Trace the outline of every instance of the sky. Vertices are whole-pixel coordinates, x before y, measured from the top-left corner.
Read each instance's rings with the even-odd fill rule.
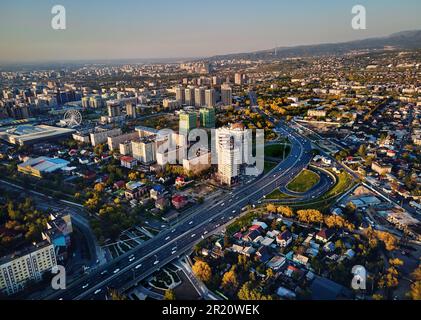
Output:
[[[113,0],[0,0],[0,62],[38,62],[77,60],[203,57],[219,54],[254,51],[273,48],[279,46],[340,42],[387,35],[400,31],[421,29],[421,0],[415,0],[214,0]],[[364,5],[367,12],[367,30],[351,29],[352,7],[358,4]],[[55,30],[51,27],[52,7],[58,4],[66,8],[66,30]]]

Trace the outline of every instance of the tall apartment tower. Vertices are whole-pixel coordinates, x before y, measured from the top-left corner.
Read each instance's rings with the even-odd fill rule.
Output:
[[[183,86],[178,86],[175,91],[176,91],[176,101],[181,105],[185,104],[186,103],[185,94],[185,90]]]
[[[242,85],[243,83],[243,74],[241,73],[237,73],[235,74],[234,83],[237,85]]]
[[[136,118],[137,116],[136,107],[135,105],[131,103],[127,103],[126,106],[126,113],[128,117],[132,118]]]
[[[195,88],[195,94],[194,92],[195,102],[195,106],[197,107],[201,107],[205,105],[206,104],[205,99],[205,88],[203,87],[198,87],[200,88]]]
[[[215,89],[207,89],[205,92],[205,105],[208,107],[212,107],[216,105],[216,93]]]
[[[216,141],[215,139],[218,164],[218,176],[221,182],[229,186],[236,182],[240,174],[240,168],[243,162],[244,125],[240,124],[235,124],[228,127],[224,127],[216,129]]]
[[[189,87],[185,89],[185,104],[189,106],[194,106],[195,104],[195,89],[193,87]]]
[[[208,128],[214,128],[215,126],[215,109],[212,107],[209,107],[205,108],[201,108],[200,111],[200,123],[201,127]]]
[[[120,104],[115,102],[109,102],[107,103],[108,115],[110,117],[116,117],[121,115],[120,106]]]
[[[221,86],[221,100],[223,105],[225,106],[232,105],[232,88],[227,84],[225,84]]]
[[[188,134],[189,131],[197,127],[197,116],[195,112],[183,112],[185,111],[179,113],[179,132],[182,134]]]

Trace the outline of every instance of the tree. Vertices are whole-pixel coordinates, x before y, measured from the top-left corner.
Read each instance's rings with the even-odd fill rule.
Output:
[[[199,260],[197,260],[193,266],[192,269],[193,273],[202,281],[204,282],[208,282],[211,280],[212,276],[212,272],[210,266],[206,262]]]
[[[164,300],[176,300],[176,297],[174,291],[171,289],[167,289],[164,294]]]
[[[272,213],[275,213],[277,210],[276,206],[273,204],[268,204],[266,208],[267,210],[268,211]]]
[[[313,209],[309,209],[307,210],[301,210],[297,211],[298,220],[305,223],[319,223],[323,221],[323,216],[321,212],[317,210]]]
[[[386,250],[391,251],[395,250],[398,241],[396,237],[390,233],[383,231],[377,231],[376,234],[379,240],[383,242],[385,246]]]
[[[221,286],[228,292],[232,294],[237,290],[239,284],[236,272],[236,268],[234,267],[233,266],[230,270],[223,275]]]
[[[414,281],[411,285],[410,288],[409,296],[414,300],[421,300],[421,264],[420,264],[417,269],[415,269],[411,275],[411,276]]]
[[[292,217],[294,214],[293,210],[290,207],[286,206],[280,206],[277,208],[277,212],[280,214],[285,217]]]
[[[95,183],[94,190],[94,191],[98,193],[99,194],[103,192],[105,188],[105,184],[103,183],[97,183],[96,185]]]
[[[129,180],[134,181],[138,179],[138,173],[136,172],[130,172],[128,175]]]
[[[272,297],[269,295],[265,295],[260,292],[254,288],[253,288],[252,284],[249,280],[241,287],[238,293],[238,298],[241,300],[272,300]]]

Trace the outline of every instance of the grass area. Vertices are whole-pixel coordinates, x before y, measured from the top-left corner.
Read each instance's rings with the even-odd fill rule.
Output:
[[[278,189],[273,190],[271,193],[266,196],[266,199],[277,200],[284,199],[295,198],[282,192]]]
[[[255,211],[251,211],[236,220],[231,224],[227,226],[226,231],[227,234],[231,236],[232,235],[237,232],[242,228],[250,225],[253,220],[261,216],[261,213]]]
[[[287,156],[290,150],[290,147],[279,144],[273,144],[271,145],[265,146],[265,156],[270,157],[283,159],[284,153],[284,148],[285,150],[285,156]]]
[[[278,163],[267,161],[265,161],[264,164],[264,172],[265,174],[274,168],[277,164]]]
[[[304,170],[287,185],[287,188],[292,191],[301,193],[305,192],[309,190],[318,183],[320,179],[319,175],[312,171],[308,170]]]
[[[355,182],[351,175],[346,172],[347,171],[343,171],[336,175],[337,177],[337,183],[327,192],[323,195],[322,199],[326,199],[331,197],[333,196],[337,196],[341,194],[347,190],[355,184]]]

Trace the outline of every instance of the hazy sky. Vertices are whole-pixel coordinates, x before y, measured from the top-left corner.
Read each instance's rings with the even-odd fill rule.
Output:
[[[232,0],[113,0],[0,0],[0,61],[45,61],[91,59],[138,58],[153,58],[207,56],[217,54],[252,51],[282,46],[328,42],[338,42],[384,35],[399,31],[421,29],[421,0]],[[352,30],[351,25],[351,8],[357,4],[363,4],[367,10],[367,30]],[[66,8],[67,29],[58,31],[51,28],[51,8],[58,3]]]

